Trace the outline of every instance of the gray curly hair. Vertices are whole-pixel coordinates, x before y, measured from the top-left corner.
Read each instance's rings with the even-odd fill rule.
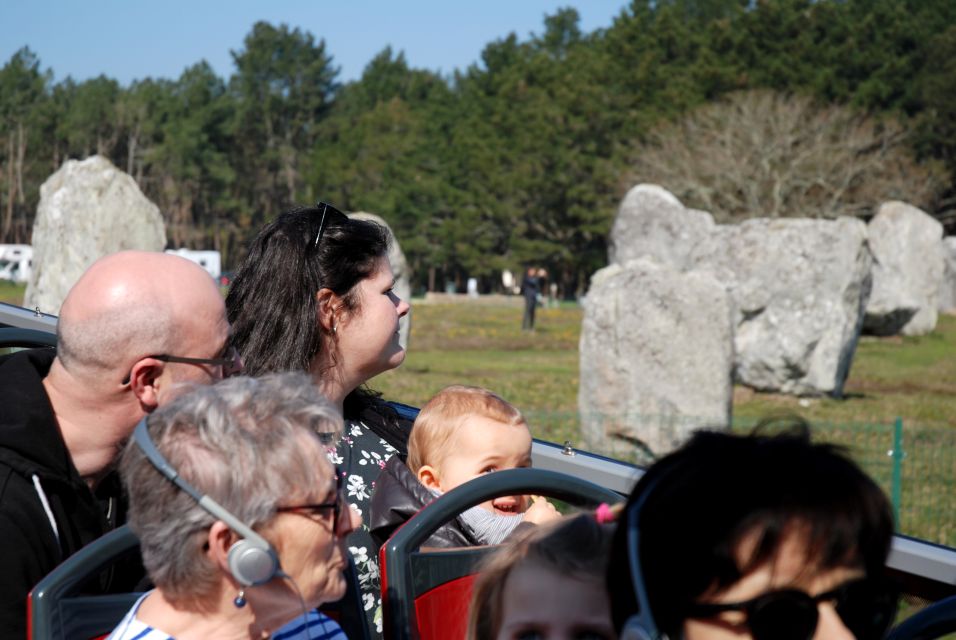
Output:
[[[161,453],[187,482],[209,496],[255,530],[273,520],[280,501],[307,497],[311,489],[329,481],[334,472],[322,446],[342,433],[342,416],[317,390],[312,380],[304,373],[283,373],[260,378],[234,377],[212,386],[200,386],[150,415],[147,422],[150,435]],[[121,458],[120,473],[130,499],[129,525],[139,538],[144,565],[154,583],[171,602],[197,602],[214,593],[221,577],[220,569],[209,561],[204,551],[208,529],[217,520],[158,472],[133,442],[129,442]]]

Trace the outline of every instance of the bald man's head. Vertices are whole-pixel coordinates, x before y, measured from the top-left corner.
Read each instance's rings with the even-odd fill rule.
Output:
[[[201,267],[179,256],[152,252],[127,251],[105,257],[94,263],[81,277],[70,291],[61,308],[58,325],[58,358],[65,369],[78,377],[89,375],[111,380],[129,369],[137,359],[156,354],[168,354],[205,357],[188,350],[200,348],[209,353],[216,353],[227,336],[228,329],[222,297],[211,277]]]

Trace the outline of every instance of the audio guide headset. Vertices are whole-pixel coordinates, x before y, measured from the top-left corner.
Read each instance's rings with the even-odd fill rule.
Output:
[[[280,567],[277,553],[270,543],[210,497],[202,493],[183,479],[157,448],[149,435],[145,417],[136,426],[133,437],[136,444],[142,451],[149,462],[177,487],[193,498],[200,507],[230,527],[234,532],[243,537],[230,547],[227,558],[230,573],[242,586],[252,586],[265,584],[275,577],[286,577]]]
[[[629,574],[638,610],[626,620],[620,636],[620,640],[666,640],[666,636],[660,633],[649,604],[649,599],[640,561],[640,534],[639,527],[641,511],[646,501],[662,478],[668,475],[665,471],[660,477],[651,480],[634,502],[627,508],[626,517],[623,524],[627,527],[626,534]]]

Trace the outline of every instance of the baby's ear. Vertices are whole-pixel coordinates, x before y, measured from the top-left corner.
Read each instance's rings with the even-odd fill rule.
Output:
[[[440,475],[438,470],[429,465],[422,465],[417,472],[417,476],[420,483],[427,488],[433,490],[441,490],[440,483]]]

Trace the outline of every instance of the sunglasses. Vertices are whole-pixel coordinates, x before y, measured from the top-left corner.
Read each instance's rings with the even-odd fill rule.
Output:
[[[317,247],[326,228],[328,223],[340,224],[348,221],[348,217],[343,213],[334,207],[324,202],[318,202],[316,211],[321,215],[320,224],[314,240],[312,244],[313,248]]]
[[[222,376],[225,378],[235,375],[242,371],[242,362],[239,354],[237,350],[234,346],[229,346],[221,357],[209,358],[184,357],[165,354],[156,354],[143,357],[170,363],[200,364],[222,367]],[[130,371],[123,380],[122,383],[124,385],[130,382],[132,372]]]
[[[743,602],[722,604],[698,603],[690,607],[688,618],[699,619],[712,618],[726,611],[740,611],[746,614],[746,624],[754,640],[810,640],[814,635],[818,622],[818,606],[820,602],[833,601],[837,612],[844,624],[858,640],[880,640],[895,619],[899,593],[888,581],[870,578],[851,581],[833,590],[814,596],[799,590],[791,589],[772,591]]]
[[[309,517],[313,519],[317,515],[323,518],[328,518],[328,514],[332,513],[332,532],[338,531],[338,526],[341,513],[347,508],[345,496],[341,483],[341,479],[342,475],[337,467],[335,471],[336,481],[336,491],[333,500],[322,503],[279,507],[275,508],[277,513],[295,513]]]

